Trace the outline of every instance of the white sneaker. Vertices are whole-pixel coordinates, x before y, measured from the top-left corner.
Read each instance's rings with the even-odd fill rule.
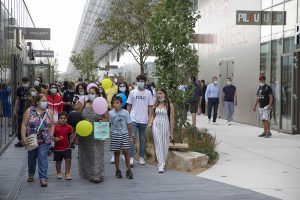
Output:
[[[228,123],[229,127],[231,125],[231,121],[229,121]]]
[[[215,122],[211,123],[214,125],[217,125],[217,123]]]
[[[115,163],[115,159],[114,154],[110,160],[110,163],[113,164]]]
[[[210,118],[209,120],[208,118],[208,124],[212,123],[211,122]]]
[[[158,173],[164,173],[164,168],[160,167],[158,170]]]
[[[141,157],[140,156],[139,161],[141,165],[145,165],[146,164],[144,159],[145,158]]]
[[[134,161],[133,157],[130,157],[130,166],[132,167],[134,165]]]
[[[122,155],[120,156],[123,161],[125,162],[125,157],[126,156]]]

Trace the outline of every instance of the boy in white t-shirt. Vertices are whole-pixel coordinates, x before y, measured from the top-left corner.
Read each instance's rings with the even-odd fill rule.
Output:
[[[133,166],[134,149],[135,137],[138,129],[139,133],[140,146],[139,149],[139,160],[141,165],[145,164],[144,156],[145,148],[145,132],[148,122],[151,118],[152,112],[153,100],[152,95],[150,91],[145,89],[145,83],[147,80],[145,76],[144,75],[140,75],[136,77],[137,85],[137,89],[131,91],[128,97],[127,102],[127,109],[131,116],[132,120],[132,131],[133,143],[131,144],[130,151],[130,165]]]

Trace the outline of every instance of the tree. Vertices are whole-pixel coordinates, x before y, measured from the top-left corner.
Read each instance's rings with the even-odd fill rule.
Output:
[[[94,62],[94,50],[90,47],[83,50],[79,53],[73,53],[73,54],[70,59],[70,60],[73,64],[78,70],[81,70],[82,74],[83,75],[88,79],[94,78],[93,71],[98,68],[97,63]]]
[[[144,65],[146,60],[150,53],[148,42],[148,34],[146,28],[146,24],[149,19],[151,12],[150,12],[152,4],[151,5],[152,0],[112,0],[109,14],[106,20],[104,21],[100,18],[97,19],[96,22],[101,31],[100,38],[100,42],[113,47],[117,46],[121,48],[125,51],[129,51],[133,56],[135,60],[140,66],[141,74],[144,74]]]
[[[184,91],[178,89],[180,85],[191,86],[188,77],[193,76],[197,76],[198,72],[198,58],[195,50],[192,49],[191,44],[193,41],[194,28],[197,20],[200,16],[198,12],[194,12],[193,7],[191,2],[186,0],[160,0],[156,5],[152,12],[152,15],[148,27],[150,38],[150,44],[155,52],[157,58],[155,62],[155,74],[158,79],[158,85],[166,88],[168,92],[169,97],[174,104],[176,109],[175,116],[177,132],[181,132],[183,127],[187,126],[186,107],[187,99],[190,97],[193,90],[188,89]]]

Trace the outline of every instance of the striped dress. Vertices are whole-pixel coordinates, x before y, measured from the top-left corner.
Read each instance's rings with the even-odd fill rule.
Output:
[[[156,108],[155,111],[155,118],[153,122],[152,133],[153,131],[153,136],[155,147],[156,154],[158,162],[158,168],[160,169],[164,169],[166,162],[168,152],[169,144],[169,139],[170,125],[166,108]]]

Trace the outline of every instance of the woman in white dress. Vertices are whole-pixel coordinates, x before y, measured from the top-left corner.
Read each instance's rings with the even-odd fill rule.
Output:
[[[152,127],[153,136],[156,154],[158,162],[158,171],[159,173],[163,173],[165,169],[165,167],[169,146],[169,139],[173,140],[174,118],[174,107],[172,103],[170,103],[169,99],[168,99],[166,90],[163,88],[158,88],[156,92],[156,101],[154,107],[154,114],[151,119],[148,126],[150,128]]]

